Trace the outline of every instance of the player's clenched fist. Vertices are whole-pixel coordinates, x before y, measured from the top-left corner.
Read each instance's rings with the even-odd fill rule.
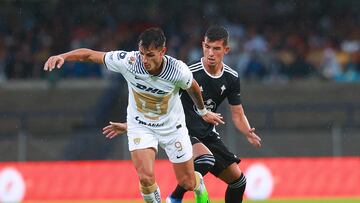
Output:
[[[47,71],[52,71],[55,67],[60,68],[64,63],[64,59],[63,57],[59,55],[57,55],[53,56],[49,57],[49,58],[44,65],[44,70]]]

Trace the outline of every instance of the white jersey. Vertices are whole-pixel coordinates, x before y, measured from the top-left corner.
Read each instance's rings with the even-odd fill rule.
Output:
[[[193,78],[192,74],[187,65],[181,61],[166,55],[164,57],[163,69],[159,75],[154,76],[148,73],[141,60],[139,51],[125,52],[127,51],[113,51],[105,54],[104,58],[104,62],[107,68],[112,71],[121,73],[128,83],[129,95],[129,99],[127,111],[127,116],[128,128],[130,131],[133,125],[141,125],[149,128],[161,135],[176,131],[179,126],[185,127],[185,118],[179,94],[180,89],[187,89],[191,86]]]

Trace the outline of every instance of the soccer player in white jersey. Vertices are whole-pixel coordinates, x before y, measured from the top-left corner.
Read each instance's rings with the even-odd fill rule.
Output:
[[[177,181],[185,190],[195,191],[196,202],[203,203],[208,202],[208,196],[200,173],[194,172],[192,148],[185,122],[185,117],[179,94],[180,89],[186,90],[193,99],[199,114],[205,121],[215,125],[223,123],[221,115],[207,111],[204,105],[200,89],[187,65],[180,61],[165,54],[166,50],[165,43],[166,39],[163,32],[160,28],[149,28],[140,34],[138,44],[139,50],[130,52],[124,51],[101,52],[88,49],[78,49],[58,55],[51,56],[44,65],[44,71],[51,71],[62,66],[65,61],[87,61],[104,64],[108,69],[122,74],[128,83],[129,95],[129,101],[127,113],[128,142],[132,160],[138,175],[140,183],[140,190],[145,202],[161,203],[160,190],[155,180],[154,171],[155,159],[159,144],[166,152],[169,159],[172,163]]]
[[[211,26],[206,32],[202,43],[203,57],[193,63],[189,67],[202,90],[202,95],[208,109],[215,113],[222,102],[227,99],[231,110],[232,120],[235,126],[247,139],[249,143],[256,147],[261,147],[261,139],[255,132],[255,128],[252,128],[245,114],[240,95],[240,79],[237,73],[223,62],[224,55],[229,52],[228,40],[229,36],[228,32],[223,26]],[[187,93],[183,92],[181,98],[183,104],[187,125],[193,146],[194,156],[194,163],[196,171],[200,172],[203,176],[210,172],[228,185],[225,194],[225,203],[242,203],[246,184],[246,178],[238,165],[240,160],[225,144],[213,125],[204,121],[198,116],[193,102]],[[126,131],[126,123],[112,123],[104,128],[103,132],[108,138],[112,138]],[[186,190],[179,185],[166,200],[166,203],[181,203]]]

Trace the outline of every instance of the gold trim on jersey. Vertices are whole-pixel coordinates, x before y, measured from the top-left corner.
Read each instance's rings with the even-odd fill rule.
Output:
[[[171,94],[170,94],[160,97],[145,93],[138,92],[133,89],[132,90],[133,94],[136,105],[139,112],[143,113],[146,118],[153,120],[158,120],[160,116],[166,114],[168,109],[168,104],[171,97]]]

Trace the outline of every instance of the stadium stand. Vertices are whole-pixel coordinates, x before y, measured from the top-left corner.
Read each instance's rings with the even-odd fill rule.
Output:
[[[169,54],[188,62],[198,57],[200,50],[201,37],[208,24],[219,23],[228,27],[232,37],[231,41],[232,51],[225,61],[232,67],[238,67],[238,71],[244,78],[257,81],[271,81],[278,82],[311,77],[342,82],[359,81],[360,46],[359,37],[359,2],[354,0],[346,1],[336,0],[329,2],[325,1],[305,2],[299,0],[293,1],[280,0],[270,1],[263,0],[253,1],[229,1],[219,4],[212,2],[202,3],[192,1],[180,3],[173,1],[162,1],[158,2],[146,1],[140,6],[134,2],[89,1],[13,1],[0,1],[0,16],[3,20],[0,27],[0,80],[44,78],[48,77],[40,68],[47,57],[53,54],[63,52],[80,47],[92,48],[98,50],[111,50],[121,48],[127,50],[133,50],[139,32],[145,28],[154,25],[162,26],[168,38]],[[68,64],[60,77],[65,78],[104,78],[99,66],[79,64]],[[251,14],[259,10],[263,11],[255,16]]]
[[[201,37],[209,24],[218,23],[228,27],[231,37],[230,41],[232,50],[225,60],[230,67],[236,67],[241,77],[242,93],[248,116],[263,138],[266,147],[258,151],[251,150],[241,136],[228,136],[224,138],[234,149],[233,143],[241,143],[236,149],[241,156],[250,157],[277,156],[325,156],[360,155],[355,143],[359,143],[360,111],[359,85],[360,77],[360,1],[353,0],[315,1],[260,0],[256,1],[225,1],[221,4],[211,1],[146,1],[140,6],[134,1],[69,1],[18,1],[4,0],[0,4],[0,32],[0,152],[8,155],[0,157],[0,161],[25,160],[96,159],[129,159],[125,137],[107,141],[101,135],[101,127],[109,120],[124,120],[126,88],[121,80],[106,72],[103,67],[86,64],[66,63],[63,71],[46,73],[41,69],[48,56],[80,47],[85,47],[100,50],[112,50],[120,48],[126,50],[136,49],[136,35],[145,28],[153,25],[162,26],[167,37],[168,54],[189,62],[198,57],[200,53]],[[237,134],[232,125],[219,128],[229,134]],[[226,118],[230,118],[227,109],[222,109]]]

